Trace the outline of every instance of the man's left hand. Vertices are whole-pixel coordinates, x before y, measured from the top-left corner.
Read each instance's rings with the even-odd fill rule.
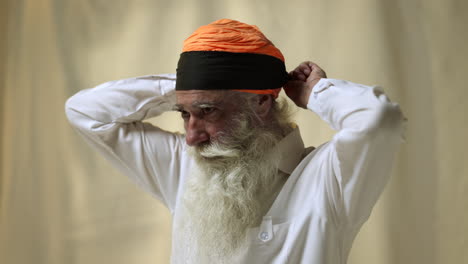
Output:
[[[313,88],[318,81],[322,78],[327,78],[326,74],[317,64],[307,61],[302,63],[292,71],[289,74],[291,78],[284,86],[284,89],[288,97],[298,106],[303,108],[307,108],[307,104],[311,93]]]

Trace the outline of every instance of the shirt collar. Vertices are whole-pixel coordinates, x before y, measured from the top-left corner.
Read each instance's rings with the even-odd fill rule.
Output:
[[[279,142],[276,147],[281,153],[281,158],[278,169],[287,174],[291,174],[300,162],[302,158],[304,151],[304,144],[301,137],[299,129],[297,126],[294,126],[294,129]]]

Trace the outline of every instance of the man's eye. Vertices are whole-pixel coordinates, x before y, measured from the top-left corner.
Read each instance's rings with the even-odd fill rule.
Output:
[[[203,114],[207,115],[205,114],[209,114],[215,111],[215,108],[213,107],[207,107],[202,109],[203,113]]]
[[[190,114],[186,111],[181,110],[180,113],[181,113],[181,117],[185,119],[185,118],[189,118],[190,116]]]

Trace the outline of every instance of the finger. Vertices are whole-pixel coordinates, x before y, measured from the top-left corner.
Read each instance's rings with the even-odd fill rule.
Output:
[[[300,70],[304,72],[304,71],[309,70],[309,73],[312,69],[312,67],[310,67],[310,62],[308,61],[304,61],[306,62],[302,62],[296,69]]]
[[[318,67],[315,69],[316,74],[323,78],[326,78],[327,76],[325,72],[326,71],[322,71],[324,70]]]
[[[308,61],[308,65],[311,69],[315,67],[313,66],[317,66],[318,68],[318,65],[310,61]]]
[[[326,73],[325,75],[324,71],[319,68],[314,68],[314,69],[310,75],[308,76],[307,81],[308,82],[309,82],[321,79],[322,78],[326,78]]]
[[[310,64],[305,63],[303,64],[299,67],[299,68],[302,73],[307,76],[312,72],[312,68],[308,65]]]
[[[297,72],[302,72],[306,69],[309,68],[307,64],[304,62],[300,64],[292,71]]]
[[[297,80],[300,80],[305,82],[308,79],[309,75],[313,73],[313,67],[311,66],[317,65],[312,62],[308,61],[304,61],[295,68],[290,74],[291,77]]]
[[[297,69],[293,71],[293,78],[297,80],[300,80],[305,82],[307,78],[307,76],[299,69]]]
[[[294,70],[290,72],[289,75],[292,81],[293,80],[298,80],[298,72],[297,74],[296,70]]]
[[[307,76],[300,72],[297,72],[296,75],[296,79],[302,81],[304,81],[305,82],[307,78]]]
[[[320,75],[322,78],[326,78],[327,77],[325,72],[321,67],[314,63],[313,62],[312,69],[313,73],[316,74]]]

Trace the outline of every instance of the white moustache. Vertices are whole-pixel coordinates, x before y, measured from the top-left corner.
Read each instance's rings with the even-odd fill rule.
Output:
[[[234,158],[239,157],[240,154],[238,150],[227,147],[221,146],[220,144],[214,143],[198,151],[199,155],[205,158]]]

